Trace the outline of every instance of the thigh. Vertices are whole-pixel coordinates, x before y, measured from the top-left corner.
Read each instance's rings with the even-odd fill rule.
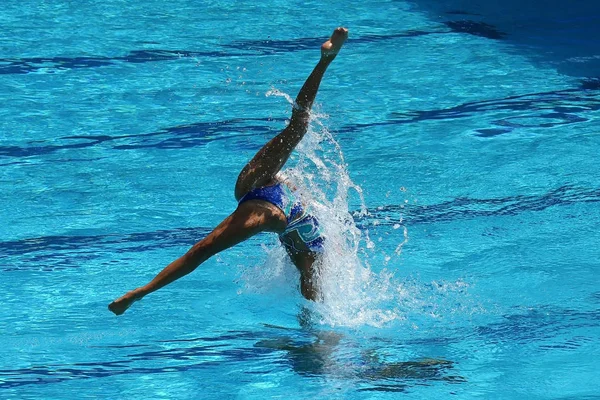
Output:
[[[255,235],[261,232],[274,232],[279,233],[284,231],[287,225],[287,221],[282,211],[271,203],[261,200],[250,200],[240,204],[236,210],[224,220],[205,238],[197,244],[202,248],[202,253],[206,258],[246,240]]]

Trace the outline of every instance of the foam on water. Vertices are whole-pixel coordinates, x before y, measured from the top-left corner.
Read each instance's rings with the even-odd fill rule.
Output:
[[[379,251],[370,237],[367,229],[362,230],[357,227],[354,216],[365,217],[375,226],[380,222],[373,219],[366,207],[361,187],[351,180],[341,148],[324,123],[328,116],[316,111],[311,112],[311,122],[308,132],[296,149],[297,153],[291,158],[295,165],[285,170],[283,174],[290,184],[296,188],[296,193],[318,219],[326,237],[324,253],[315,266],[321,301],[309,304],[322,325],[356,327],[364,325],[383,327],[393,321],[405,321],[408,316],[414,317],[415,313],[436,318],[436,313],[432,311],[432,292],[443,291],[445,296],[450,292],[461,292],[469,285],[461,283],[420,284],[411,278],[401,283],[385,266],[397,259],[409,238],[407,229],[401,222],[394,225],[393,230],[401,229],[401,238],[395,246],[395,255],[383,254],[381,268],[372,268],[368,260],[369,254]],[[247,290],[264,293],[268,292],[294,289],[298,286],[299,276],[282,246],[265,247],[268,256],[266,264],[245,270],[243,278]],[[266,95],[283,97],[292,105],[292,97],[278,90],[270,90]],[[349,199],[355,197],[360,211],[350,212]],[[438,312],[450,312],[442,307],[434,307]]]

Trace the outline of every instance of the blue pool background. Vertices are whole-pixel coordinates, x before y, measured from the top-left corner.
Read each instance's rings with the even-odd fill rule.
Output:
[[[4,2],[0,18],[2,40],[0,48],[0,292],[0,398],[8,398],[257,398],[401,398],[599,399],[600,290],[598,286],[600,174],[598,163],[600,92],[599,4],[587,0],[573,3],[520,1],[472,5],[465,1],[274,2],[270,4],[178,1]],[[367,269],[390,278],[386,286],[378,279],[366,293],[386,292],[393,302],[362,303],[362,310],[344,310],[300,325],[307,304],[299,294],[293,268],[262,286],[256,271],[269,270],[275,239],[259,236],[208,261],[191,275],[140,302],[120,318],[105,309],[110,300],[143,283],[209,231],[234,208],[233,185],[241,167],[264,142],[284,126],[290,105],[280,96],[265,96],[272,88],[294,95],[318,58],[318,46],[338,24],[350,27],[350,40],[328,72],[317,100],[320,119],[341,146],[350,178],[362,188],[368,213],[358,213],[362,202],[352,191],[349,203],[358,227],[371,239],[360,243],[359,256]],[[425,368],[409,362],[440,358],[453,363]],[[372,316],[386,306],[395,318],[385,323]],[[408,237],[399,256],[395,250],[404,239],[404,226]],[[344,315],[360,316],[345,324]]]

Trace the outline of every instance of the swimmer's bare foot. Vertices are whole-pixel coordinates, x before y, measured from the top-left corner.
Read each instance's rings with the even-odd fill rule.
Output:
[[[321,59],[325,61],[331,62],[336,56],[340,50],[346,40],[348,36],[348,29],[341,27],[337,27],[334,31],[329,40],[324,43],[321,47]]]
[[[123,296],[110,303],[108,307],[114,314],[119,315],[123,314],[135,301],[139,300],[143,297],[140,293],[138,288],[129,292]]]

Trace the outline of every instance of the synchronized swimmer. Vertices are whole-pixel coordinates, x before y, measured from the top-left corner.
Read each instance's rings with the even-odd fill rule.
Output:
[[[136,301],[153,292],[192,272],[201,264],[216,254],[248,239],[261,232],[272,232],[277,233],[292,261],[300,271],[300,284],[302,296],[310,300],[317,300],[319,296],[317,286],[313,280],[313,265],[323,251],[324,239],[317,220],[302,203],[279,173],[294,149],[305,135],[308,129],[310,111],[325,72],[340,50],[348,36],[348,30],[342,27],[334,30],[330,38],[321,47],[321,58],[303,85],[295,101],[290,121],[287,127],[263,147],[242,170],[237,180],[235,188],[235,197],[238,202],[238,208],[217,226],[210,234],[196,244],[184,255],[171,263],[146,285],[133,290],[112,302],[108,307],[115,315],[121,315]]]

